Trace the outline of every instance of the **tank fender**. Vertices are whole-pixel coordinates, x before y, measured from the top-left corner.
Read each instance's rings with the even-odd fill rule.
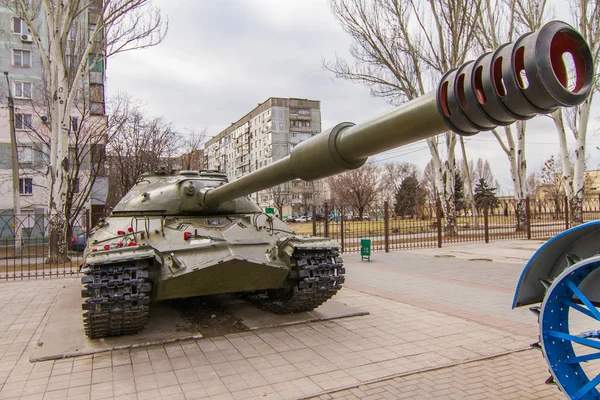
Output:
[[[105,251],[91,252],[86,255],[85,266],[102,265],[142,260],[153,259],[160,264],[164,263],[163,256],[151,246],[147,245],[142,245],[138,246],[119,248]]]
[[[550,282],[559,275],[568,265],[567,256],[574,260],[588,258],[600,252],[600,220],[595,220],[569,229],[555,236],[542,245],[527,263],[518,280],[512,307],[513,308],[542,302],[546,290],[542,283],[542,279]]]
[[[336,250],[340,250],[340,246],[337,241],[326,238],[291,236],[289,237],[280,239],[272,250],[272,254],[277,257],[291,257],[294,251],[300,249],[309,250],[328,249],[332,248]]]

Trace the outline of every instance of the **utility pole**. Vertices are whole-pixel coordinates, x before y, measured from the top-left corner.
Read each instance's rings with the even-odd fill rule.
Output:
[[[8,76],[8,71],[3,71],[7,81],[8,93],[9,126],[10,131],[11,143],[12,174],[13,188],[13,197],[14,215],[13,222],[15,246],[15,256],[21,257],[21,225],[18,219],[21,213],[20,208],[19,168],[18,157],[17,141],[15,129],[14,98],[13,99]]]

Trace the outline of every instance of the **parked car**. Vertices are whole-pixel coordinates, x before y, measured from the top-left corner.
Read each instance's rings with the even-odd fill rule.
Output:
[[[71,239],[70,250],[78,252],[83,252],[86,246],[87,240],[86,233],[75,236],[74,235]]]
[[[286,221],[289,222],[300,223],[313,221],[311,216],[299,216],[297,217],[292,217],[287,219]]]

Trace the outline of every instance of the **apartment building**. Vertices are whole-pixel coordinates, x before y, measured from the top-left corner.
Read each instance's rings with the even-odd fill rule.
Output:
[[[262,103],[214,137],[205,144],[206,165],[208,169],[220,171],[226,173],[230,181],[234,180],[289,155],[295,145],[321,132],[321,114],[319,101],[303,99],[271,97]],[[251,195],[261,207],[275,207],[283,200],[283,216],[296,216],[304,213],[307,205],[322,201],[316,197],[322,193],[322,181],[308,182],[296,180],[273,190],[265,190]]]
[[[7,76],[0,75],[0,101],[4,106],[0,107],[0,190],[4,193],[12,193],[11,143],[9,123],[8,96],[12,94],[15,107],[15,129],[18,148],[20,204],[22,214],[41,215],[46,214],[49,188],[46,175],[48,160],[50,129],[50,118],[45,100],[48,95],[44,85],[43,70],[40,53],[24,21],[9,7],[1,6],[0,12],[0,71],[7,72]],[[105,81],[104,62],[96,64],[82,84],[82,95],[76,100],[78,104],[71,117],[71,127],[73,131],[89,130],[92,125],[97,133],[106,135],[107,118],[105,112],[104,85]],[[90,194],[85,200],[85,208],[96,214],[103,214],[108,185],[104,175],[101,170]],[[93,0],[86,12],[80,16],[78,34],[69,34],[69,43],[75,50],[77,41],[86,41],[92,24],[101,8],[101,2]],[[76,186],[83,185],[90,177],[93,163],[104,150],[101,139],[91,151],[86,151],[86,158]],[[48,45],[47,28],[42,11],[34,21],[40,35],[43,44]],[[8,195],[0,197],[0,214],[11,214],[14,206],[12,196]],[[67,65],[74,56],[67,49]],[[103,45],[99,42],[99,52],[103,52]]]

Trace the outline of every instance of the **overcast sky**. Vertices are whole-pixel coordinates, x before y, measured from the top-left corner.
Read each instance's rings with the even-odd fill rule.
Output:
[[[322,67],[322,59],[333,59],[336,54],[351,60],[348,51],[351,41],[332,15],[325,0],[238,0],[197,0],[159,0],[154,2],[169,20],[169,29],[166,39],[157,47],[118,55],[107,62],[107,97],[125,92],[142,101],[149,115],[164,117],[180,130],[206,130],[210,137],[217,134],[269,97],[294,97],[321,100],[322,128],[326,129],[342,121],[361,122],[392,108],[385,100],[371,97],[368,87],[336,79]],[[467,138],[467,158],[487,158],[491,163],[494,176],[500,183],[500,190],[504,195],[512,192],[508,160],[490,132]],[[538,117],[528,123],[527,140],[528,171],[537,170],[548,156],[559,153],[554,125],[548,117]],[[422,170],[431,157],[424,141],[373,158],[376,162],[405,161],[417,164]],[[588,135],[588,169],[600,168],[600,137],[598,133],[598,112],[595,106]]]

